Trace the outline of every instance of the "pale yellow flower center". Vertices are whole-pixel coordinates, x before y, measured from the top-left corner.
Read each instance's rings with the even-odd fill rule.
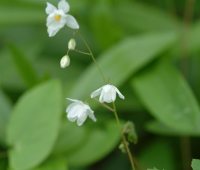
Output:
[[[58,14],[54,16],[55,21],[59,22],[61,19],[61,15]]]

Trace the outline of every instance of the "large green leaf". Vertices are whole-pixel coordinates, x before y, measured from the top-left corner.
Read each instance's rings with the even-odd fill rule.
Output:
[[[158,8],[148,5],[143,4],[145,3],[133,2],[135,3],[130,2],[132,3],[121,3],[115,8],[115,12],[114,15],[118,24],[126,30],[131,31],[129,32],[138,31],[145,31],[156,32],[161,31],[159,32],[173,30],[177,29],[180,25],[180,24],[176,18],[171,16]]]
[[[28,86],[32,86],[36,84],[37,83],[39,79],[37,75],[37,73],[33,67],[32,63],[31,63],[21,50],[14,45],[10,45],[10,50],[12,54],[13,55],[11,55],[18,70],[21,76],[24,81]]]
[[[132,84],[144,104],[149,110],[152,115],[156,117],[160,122],[173,129],[182,133],[190,135],[195,134],[200,134],[200,110],[197,102],[190,88],[187,83],[178,71],[172,66],[168,63],[162,62],[158,62],[158,63],[147,69],[143,72],[134,77]]]
[[[92,31],[96,39],[96,41],[94,42],[98,43],[98,45],[104,49],[108,47],[112,44],[116,43],[116,41],[121,39],[123,34],[123,32],[121,29],[121,25],[113,21],[113,13],[115,10],[109,1],[101,0],[97,0],[95,4],[93,4],[94,6],[90,12],[91,13],[90,18],[90,24],[92,28]],[[106,34],[106,39],[105,37]],[[103,24],[103,28],[102,26]]]
[[[196,159],[193,159],[192,162],[192,166],[193,170],[199,170],[200,168],[200,160]]]
[[[131,75],[147,64],[161,53],[168,49],[176,40],[176,34],[172,33],[165,33],[161,34],[153,34],[134,37],[124,40],[124,41],[112,48],[101,56],[99,58],[98,62],[104,73],[109,80],[116,85],[120,85]],[[77,82],[72,92],[71,96],[78,98],[83,98],[87,96],[94,90],[103,84],[102,78],[97,70],[96,65],[93,64],[85,71]]]
[[[190,30],[188,40],[188,47],[190,52],[194,52],[199,51],[200,47],[199,49],[200,45],[200,21],[198,21],[198,22],[194,24],[192,28]]]
[[[7,166],[7,164],[8,164],[6,159],[4,158],[0,158],[0,169],[2,170],[6,170]]]
[[[162,135],[177,136],[184,135],[186,134],[182,131],[176,130],[170,127],[169,127],[162,123],[158,121],[154,121],[156,120],[148,122],[146,126],[148,131],[149,131],[156,134]]]
[[[154,141],[145,147],[143,149],[139,155],[138,158],[143,169],[145,169],[148,167],[156,167],[159,169],[164,170],[162,169],[169,170],[176,170],[175,162],[175,158],[174,154],[173,149],[167,141],[163,140],[157,140],[155,141]],[[150,170],[157,170],[158,169],[154,168]],[[147,169],[149,170],[151,169]]]
[[[12,108],[11,103],[4,93],[0,90],[0,142],[6,143],[5,142],[5,137],[6,133],[7,125],[10,115],[10,113]]]
[[[119,140],[120,136],[120,132],[119,132],[115,121],[107,121],[104,126],[96,127],[98,126],[91,128],[91,127],[87,129],[88,131],[87,137],[79,147],[75,150],[67,155],[67,157],[69,165],[76,166],[85,166],[95,162],[103,158],[104,157],[115,148]]]
[[[14,170],[20,170],[29,169],[34,167],[41,163],[47,157],[51,151],[55,142],[59,131],[60,121],[62,110],[62,96],[60,83],[57,81],[50,81],[41,85],[40,85],[22,96],[14,108],[8,128],[8,141],[12,149],[9,151],[10,167]]]
[[[0,23],[3,27],[3,25],[18,24],[29,24],[42,23],[45,19],[45,13],[43,8],[42,10],[42,6],[39,8],[36,6],[24,4],[17,2],[5,2],[7,3],[2,3],[0,7]]]
[[[74,123],[68,122],[66,119],[62,126],[60,131],[59,136],[55,145],[53,152],[53,154],[59,155],[60,154],[68,154],[78,147],[82,146],[82,144],[86,139],[88,135],[86,134],[87,130],[83,127],[79,127]]]
[[[158,170],[158,169],[154,167],[153,169],[149,169],[149,168],[146,170]]]
[[[8,51],[9,50],[4,50],[0,51],[0,74],[1,74],[0,78],[0,82],[2,87],[6,87],[8,89],[12,89],[12,90],[16,89],[20,89],[20,90],[25,88],[25,85],[23,81],[19,75],[16,67],[15,66],[14,62],[11,57]],[[14,83],[14,87],[13,85]]]
[[[67,170],[67,166],[66,159],[65,159],[61,157],[59,158],[50,158],[43,163],[39,167],[32,169],[35,170]]]

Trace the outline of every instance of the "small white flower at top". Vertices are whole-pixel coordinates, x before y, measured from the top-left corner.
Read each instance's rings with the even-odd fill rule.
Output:
[[[49,37],[51,37],[55,36],[58,31],[66,25],[72,29],[79,29],[79,25],[74,17],[66,13],[68,13],[70,9],[70,7],[67,1],[63,0],[60,0],[58,4],[58,8],[57,8],[53,5],[52,4],[47,2],[46,12],[48,15],[47,20],[47,24]]]
[[[94,114],[94,112],[90,107],[90,106],[86,104],[79,100],[76,100],[68,98],[67,99],[72,102],[67,108],[66,110],[67,114],[67,118],[72,122],[77,122],[77,125],[80,126],[86,121],[87,117],[88,117],[94,121],[95,122],[96,122],[96,118]]]
[[[114,86],[110,84],[106,84],[108,85],[105,85],[93,92],[92,91],[91,98],[96,98],[94,97],[100,96],[99,98],[99,102],[102,103],[106,102],[107,103],[111,103],[115,101],[116,100],[116,96],[118,93],[118,95],[121,99],[125,99],[125,98],[117,88],[117,87]]]

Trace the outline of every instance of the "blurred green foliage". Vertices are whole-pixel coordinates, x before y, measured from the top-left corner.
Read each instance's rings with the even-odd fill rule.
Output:
[[[69,0],[71,7],[71,12],[77,19],[81,27],[80,32],[88,41],[104,73],[112,83],[120,87],[121,92],[126,95],[126,100],[117,102],[117,106],[120,113],[120,118],[134,122],[138,137],[138,144],[130,146],[140,169],[156,167],[162,170],[188,170],[193,158],[199,158],[200,152],[200,111],[199,107],[200,95],[200,56],[200,1],[196,1],[192,6],[193,0],[122,0]],[[120,141],[120,136],[113,117],[109,112],[101,108],[95,103],[90,100],[98,120],[97,123],[86,122],[83,127],[79,127],[67,121],[64,112],[67,105],[66,97],[77,98],[83,100],[87,99],[91,92],[104,84],[96,68],[89,57],[75,53],[70,53],[71,66],[64,70],[59,67],[59,60],[67,53],[67,42],[72,36],[72,31],[66,28],[61,31],[53,38],[48,37],[46,29],[46,16],[45,12],[46,0],[0,0],[0,170],[114,170],[131,169],[125,154],[121,154],[118,148]],[[199,160],[193,160],[192,165],[194,170],[200,170]],[[79,38],[75,37],[77,41],[77,49],[84,49],[84,45]],[[48,2],[56,4],[58,0],[52,0]],[[190,142],[184,143],[184,139]]]

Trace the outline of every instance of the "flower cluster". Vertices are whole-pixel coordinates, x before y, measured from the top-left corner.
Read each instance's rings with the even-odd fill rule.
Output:
[[[58,4],[58,8],[57,8],[53,5],[49,3],[47,3],[46,12],[48,15],[47,19],[47,23],[48,33],[50,37],[52,37],[56,35],[58,31],[66,25],[72,29],[79,29],[79,25],[74,17],[66,13],[68,13],[70,9],[70,8],[69,4],[64,0],[60,0]],[[96,122],[96,118],[94,114],[94,112],[90,107],[89,105],[79,100],[78,100],[67,98],[71,103],[67,108],[66,110],[67,114],[67,118],[72,122],[76,122],[78,126],[81,126],[86,120],[88,116],[91,119],[95,122]],[[95,98],[95,97],[99,96],[99,102],[102,103],[110,103],[115,102],[117,95],[122,99],[126,99],[125,98],[118,89],[114,85],[108,84],[107,84],[98,89],[91,93],[91,98]],[[60,64],[61,68],[65,68],[69,66],[70,64],[70,59],[68,53],[71,50],[75,50],[76,46],[76,42],[72,37],[68,43],[68,51],[66,55],[61,58]]]
[[[69,100],[73,102],[73,103],[68,106],[66,110],[67,114],[68,113],[67,117],[69,120],[73,122],[77,121],[77,125],[80,126],[83,124],[87,117],[91,118],[94,121],[96,121],[96,119],[93,113],[95,112],[86,104],[81,101],[72,99],[67,99]],[[117,93],[121,99],[123,99],[125,98],[115,86],[108,84],[109,85],[104,85],[104,86],[96,90],[91,94],[91,98],[93,98],[99,95],[100,96],[99,101],[101,103],[108,103],[115,102]]]

